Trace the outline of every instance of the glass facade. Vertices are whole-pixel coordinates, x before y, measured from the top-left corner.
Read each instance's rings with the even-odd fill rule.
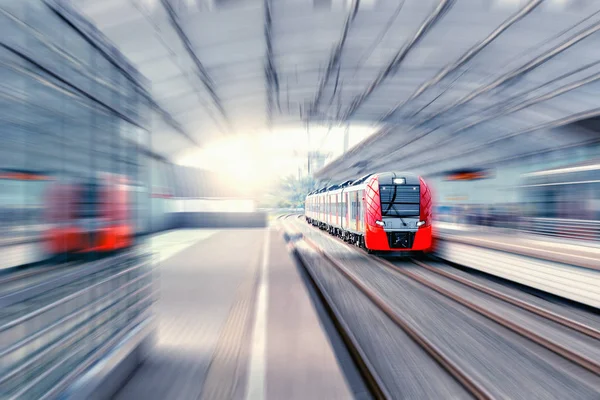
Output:
[[[75,207],[83,201],[80,196],[97,197],[95,203],[86,205],[96,210],[87,210],[88,219],[101,216],[101,207],[121,199],[121,222],[137,233],[145,228],[144,215],[148,208],[145,169],[147,163],[138,147],[149,140],[145,81],[108,43],[97,31],[74,13],[54,3],[35,0],[0,0],[0,139],[3,143],[0,147],[0,245],[39,241],[53,224],[66,224],[70,218],[81,217],[81,212],[66,209],[68,203]],[[49,199],[53,190],[61,193],[61,201],[52,203]],[[54,218],[44,219],[51,204],[64,210],[49,210]],[[113,188],[126,194],[120,197],[106,188]],[[103,187],[92,192],[84,189],[95,185]],[[24,253],[23,263],[30,261]],[[68,198],[67,192],[78,198]],[[23,249],[33,255],[35,251]]]
[[[138,232],[144,229],[148,205],[148,159],[140,149],[149,139],[145,82],[109,45],[103,37],[77,15],[48,0],[0,0],[0,252],[0,269],[10,278],[0,281],[0,335],[2,339],[0,362],[0,398],[55,398],[120,343],[141,341],[151,329],[151,305],[154,300],[153,261],[145,246],[138,245]]]

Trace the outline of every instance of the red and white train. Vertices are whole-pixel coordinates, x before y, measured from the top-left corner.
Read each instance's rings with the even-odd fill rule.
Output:
[[[98,179],[79,183],[55,182],[49,186],[46,195],[46,217],[49,227],[45,233],[47,251],[52,255],[94,253],[108,253],[127,248],[133,245],[134,237],[134,230],[130,218],[131,205],[130,188],[125,177],[116,175],[104,174]]]
[[[430,252],[433,248],[432,217],[432,193],[425,181],[416,174],[387,172],[368,175],[356,180],[314,191],[308,194],[305,201],[305,215],[307,222],[372,252]]]

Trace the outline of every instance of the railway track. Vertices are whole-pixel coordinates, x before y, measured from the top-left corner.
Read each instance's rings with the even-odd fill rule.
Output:
[[[434,267],[420,260],[410,260],[415,264],[431,272],[486,294],[539,316],[552,321],[565,327],[594,339],[600,340],[600,331],[594,328],[551,311],[509,295],[464,278],[449,272]],[[398,268],[396,265],[394,268]]]
[[[475,398],[481,400],[489,400],[494,399],[484,387],[474,380],[441,349],[429,340],[410,324],[397,314],[377,293],[370,289],[340,263],[331,257],[309,238],[301,238],[331,265],[343,275],[421,348],[455,379]],[[332,311],[336,325],[340,325],[339,329],[345,339],[346,344],[352,354],[355,361],[374,397],[378,399],[387,399],[392,398],[374,369],[357,342],[344,324],[338,312]],[[331,306],[332,302],[328,297],[326,290],[319,284],[313,275],[312,280],[327,305]],[[285,230],[289,237],[298,237],[298,235]],[[310,269],[303,266],[308,274],[312,276]]]
[[[293,253],[306,273],[321,302],[343,341],[347,349],[373,398],[379,400],[386,400],[392,398],[382,379],[378,375],[362,347],[350,328],[348,326],[325,287],[306,264],[304,259],[293,244],[293,240],[298,238],[298,235],[292,234],[288,231],[282,230],[288,242],[288,247],[291,253]]]
[[[338,261],[331,257],[310,239],[304,237],[304,241],[316,251],[343,275],[368,298],[418,345],[455,379],[475,398],[481,400],[489,400],[493,399],[492,395],[478,382],[470,376],[446,354],[442,348],[438,347],[408,322],[398,315],[377,293],[366,286],[359,278],[355,276],[349,271]]]
[[[361,249],[353,247],[371,262],[376,263],[405,276],[437,293],[442,295],[482,316],[543,347],[600,377],[600,363],[596,360],[569,348],[524,326],[520,325],[453,292],[412,271],[400,267],[388,261],[372,255]],[[312,240],[304,235],[303,240],[315,251],[347,279],[381,310],[416,343],[422,348],[475,398],[480,399],[488,399],[492,397],[483,384],[471,377],[445,354],[443,349],[437,347],[398,315],[378,294],[371,289],[340,262],[331,256]],[[415,265],[441,277],[492,297],[496,299],[583,335],[594,340],[600,340],[600,330],[551,311],[443,270],[433,267],[426,262],[418,260],[411,260]],[[324,235],[345,244],[341,239]],[[316,228],[311,228],[320,233]]]
[[[600,376],[600,363],[596,360],[592,359],[585,355],[573,351],[564,346],[506,318],[446,289],[417,274],[397,266],[385,260],[378,259],[378,262],[408,277],[481,315],[506,328],[559,355],[599,376]],[[573,321],[554,315],[555,321],[568,328],[580,330],[583,327]],[[531,305],[520,301],[520,306],[529,311],[546,318],[547,313]],[[595,336],[600,335],[600,332],[590,329],[589,333]],[[425,263],[412,261],[424,268]],[[486,288],[479,286],[478,289],[487,292]],[[496,297],[506,301],[509,300],[503,296]],[[497,296],[501,293],[495,293]],[[490,291],[490,294],[495,292]],[[430,270],[433,268],[426,268]]]
[[[585,355],[574,352],[562,345],[542,336],[470,301],[444,288],[413,272],[398,266],[386,260],[368,253],[361,248],[353,247],[358,251],[371,260],[387,267],[417,282],[491,320],[549,350],[590,371],[600,377],[600,362],[590,358]],[[433,267],[422,261],[411,259],[413,264],[444,277],[513,305],[592,338],[600,341],[600,331],[565,317],[484,286]],[[331,238],[347,245],[344,241],[331,235]]]

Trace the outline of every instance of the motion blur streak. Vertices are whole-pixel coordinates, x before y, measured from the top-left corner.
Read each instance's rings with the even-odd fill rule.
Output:
[[[0,0],[0,399],[192,399],[220,397],[240,399],[421,398],[599,398],[598,337],[600,318],[600,1],[577,0]],[[389,316],[410,326],[408,330],[396,326]],[[425,354],[418,342],[436,351]],[[395,264],[385,269],[381,257]]]

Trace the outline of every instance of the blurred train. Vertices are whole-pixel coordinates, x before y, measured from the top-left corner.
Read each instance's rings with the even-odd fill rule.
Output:
[[[523,209],[519,229],[533,233],[551,236],[596,241],[600,240],[600,160],[593,160],[586,162],[524,174],[521,189]]]
[[[524,174],[521,187],[525,208],[524,213],[526,217],[587,220],[600,220],[600,159],[584,163],[574,164],[559,168],[550,169]]]
[[[133,243],[134,231],[129,214],[130,209],[129,188],[125,177],[105,174],[97,178],[81,182],[54,182],[48,187],[46,199],[46,220],[49,226],[45,233],[45,241],[48,253],[52,255],[86,253],[109,253],[130,247]]]
[[[50,174],[37,171],[11,170],[0,170],[0,245],[15,245],[40,241],[44,253],[48,256],[91,253],[109,253],[132,246],[135,234],[130,217],[130,189],[125,178],[121,176],[105,174],[91,180],[69,182],[55,178]]]
[[[432,214],[432,193],[426,182],[415,174],[387,172],[368,175],[356,180],[314,191],[308,194],[305,201],[305,217],[307,222],[360,247],[370,252],[428,252],[433,250]]]

